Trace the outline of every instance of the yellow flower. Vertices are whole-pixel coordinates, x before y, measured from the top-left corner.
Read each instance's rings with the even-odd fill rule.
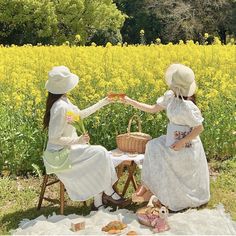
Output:
[[[67,111],[66,114],[68,116],[73,116],[74,114],[74,112],[72,111]]]
[[[145,31],[142,29],[141,31],[140,29],[140,34],[143,35],[144,35]]]
[[[160,39],[156,40],[153,46],[120,44],[113,46],[108,42],[107,47],[97,46],[94,42],[91,46],[75,47],[68,47],[69,41],[63,46],[37,46],[25,45],[21,47],[15,45],[11,47],[0,46],[0,92],[1,98],[0,103],[0,118],[4,117],[4,112],[14,106],[14,112],[8,116],[22,115],[22,121],[31,120],[32,113],[36,111],[37,115],[34,120],[36,128],[40,123],[45,111],[45,103],[47,94],[45,87],[48,72],[54,65],[63,65],[67,66],[80,77],[80,82],[71,92],[73,100],[79,107],[84,108],[92,105],[111,91],[118,93],[124,93],[131,97],[153,105],[157,98],[162,95],[168,88],[164,80],[166,68],[172,63],[184,63],[193,69],[198,87],[197,96],[197,106],[202,110],[208,124],[213,124],[218,121],[222,129],[219,135],[219,140],[224,140],[228,133],[232,132],[235,120],[231,118],[234,114],[234,104],[236,104],[235,89],[236,71],[234,39],[227,45],[221,45],[219,39],[215,38],[214,45],[197,45],[192,41],[188,41],[187,45],[181,41],[177,44],[162,45]],[[109,115],[105,112],[109,110],[115,122],[121,118],[127,119],[133,111],[131,107],[114,104],[104,109],[104,113],[97,112],[97,116],[101,118],[101,122],[97,122],[93,115],[90,119],[94,119],[98,129],[100,124],[107,123],[102,128],[102,133],[111,132],[113,123],[104,121]],[[76,122],[70,124],[76,127],[84,121],[75,115],[73,111],[68,111],[66,115]],[[122,130],[119,122],[117,122],[118,129]],[[207,32],[204,36],[205,40],[209,37]],[[206,129],[206,137],[208,138],[207,132],[211,129]],[[151,128],[143,126],[144,130]],[[142,30],[139,34],[145,34]],[[144,118],[149,117],[144,114]]]
[[[80,116],[72,111],[67,111],[66,115],[66,119],[68,123],[73,124],[71,125],[75,126],[76,130],[81,133],[84,134],[86,132],[85,129],[83,122],[83,121]]]
[[[106,46],[107,48],[112,46],[113,45],[109,42],[107,42]]]
[[[81,40],[81,37],[78,33],[75,37],[75,41],[78,42],[82,41]]]
[[[74,115],[74,120],[75,122],[79,122],[81,119],[79,115]]]
[[[160,38],[156,38],[156,40],[155,40],[157,44],[161,44],[161,39]]]

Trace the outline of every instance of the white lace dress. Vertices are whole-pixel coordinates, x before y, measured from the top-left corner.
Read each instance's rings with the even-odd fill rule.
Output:
[[[82,110],[78,109],[78,107],[73,105],[66,97],[62,97],[54,103],[50,111],[50,118],[48,135],[49,137],[47,146],[47,150],[51,151],[55,151],[68,147],[70,148],[70,152],[69,157],[71,161],[71,168],[63,171],[57,174],[58,178],[63,182],[70,198],[74,200],[84,201],[102,192],[116,182],[117,177],[114,165],[106,149],[103,146],[82,144],[81,137],[78,137],[74,127],[66,121],[66,115],[67,111],[72,111],[78,114],[84,119],[108,103],[105,98],[89,108]]]
[[[208,202],[210,197],[209,182],[209,174],[207,162],[204,150],[199,136],[186,145],[186,147],[178,151],[171,149],[170,146],[172,142],[184,136],[191,131],[191,128],[202,124],[203,118],[199,109],[192,101],[179,99],[180,98],[175,97],[173,92],[169,90],[162,97],[158,98],[157,103],[165,109],[170,122],[167,129],[167,134],[154,139],[148,142],[146,149],[142,172],[142,183],[153,192],[164,205],[168,206],[170,210],[176,211],[191,207],[196,207]]]

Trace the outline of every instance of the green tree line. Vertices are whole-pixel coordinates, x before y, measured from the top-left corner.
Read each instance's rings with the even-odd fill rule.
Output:
[[[116,4],[111,1],[113,0],[0,0],[0,43],[5,44],[27,44],[25,43],[35,44],[39,43],[46,44],[61,44],[67,41],[83,45],[93,40],[97,33],[102,37],[106,37],[109,40],[115,38],[121,41],[120,30],[126,17],[117,9]]]
[[[160,38],[162,42],[167,43],[171,41],[175,43],[181,40],[185,40],[192,39],[201,42],[204,40],[204,33],[208,33],[211,35],[218,36],[222,42],[226,43],[226,36],[230,35],[235,38],[236,32],[236,0],[181,0],[177,1],[173,0],[115,0],[116,4],[121,11],[126,13],[128,16],[121,31],[123,38],[123,40],[129,43],[138,43],[140,40],[140,36],[138,33],[142,28],[145,32],[146,42],[150,43],[152,41],[154,42],[156,38]]]
[[[148,43],[153,42],[158,38],[164,43],[172,42],[177,43],[180,39],[185,40],[192,39],[201,43],[204,39],[204,33],[220,37],[221,41],[226,43],[227,35],[235,38],[236,32],[236,0],[181,0],[177,1],[171,0],[71,0],[0,0],[0,44],[15,44],[20,45],[29,43],[34,44],[40,43],[45,44],[61,44],[67,42],[74,44],[83,45],[90,44],[94,42],[98,44],[125,42],[132,44],[140,43],[140,30],[144,30],[145,34],[142,35],[142,42]]]

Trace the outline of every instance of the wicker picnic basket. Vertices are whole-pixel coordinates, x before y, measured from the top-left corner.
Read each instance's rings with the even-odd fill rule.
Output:
[[[145,147],[147,142],[153,138],[149,135],[141,132],[141,121],[139,116],[135,115],[134,116],[133,115],[129,121],[129,122],[127,130],[128,131],[127,133],[118,135],[116,138],[117,147],[122,151],[124,152],[135,153],[145,153]],[[138,125],[138,132],[130,132],[131,126],[131,124],[134,119],[137,121]]]

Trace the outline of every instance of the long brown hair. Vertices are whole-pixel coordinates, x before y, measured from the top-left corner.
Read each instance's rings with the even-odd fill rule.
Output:
[[[183,96],[183,99],[185,100],[189,100],[192,101],[196,106],[196,95],[194,94],[191,96],[187,97]],[[180,95],[179,97],[181,99],[182,99]]]
[[[48,91],[48,95],[46,103],[46,109],[43,120],[43,125],[44,129],[47,129],[49,125],[50,117],[50,110],[54,103],[64,95],[62,94],[53,94],[49,92]]]

